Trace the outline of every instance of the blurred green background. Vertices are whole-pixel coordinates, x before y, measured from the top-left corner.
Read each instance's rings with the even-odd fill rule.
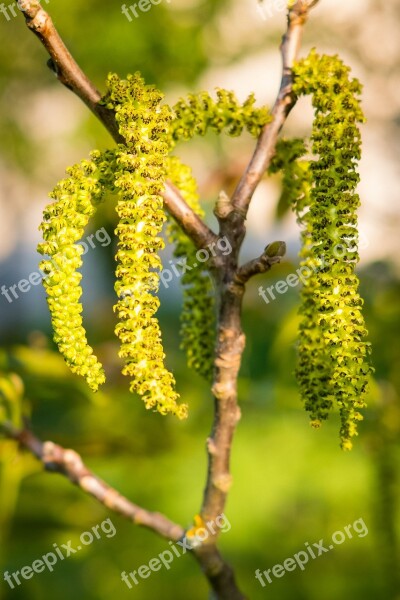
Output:
[[[232,459],[234,482],[226,512],[232,529],[221,535],[221,548],[237,572],[240,585],[251,599],[312,600],[399,599],[400,468],[400,331],[398,233],[400,91],[399,40],[400,7],[396,1],[320,0],[305,31],[303,54],[314,44],[322,51],[340,53],[365,84],[364,105],[369,122],[363,127],[364,157],[361,166],[361,262],[359,270],[375,370],[367,411],[352,453],[340,451],[336,415],[318,431],[311,429],[299,398],[294,377],[298,292],[296,287],[267,305],[258,295],[258,285],[270,285],[297,269],[298,230],[293,216],[276,219],[280,178],[262,183],[250,211],[243,260],[257,255],[269,241],[286,239],[289,253],[281,265],[249,285],[243,319],[247,342],[239,383],[242,417],[235,440]],[[89,468],[134,501],[189,526],[200,505],[206,472],[205,440],[212,422],[212,401],[205,382],[187,370],[178,339],[180,300],[179,281],[162,290],[160,316],[169,366],[174,371],[182,398],[190,404],[190,417],[184,422],[144,411],[141,401],[127,392],[128,382],[121,377],[114,334],[113,244],[87,252],[83,274],[85,317],[89,336],[107,370],[108,382],[96,396],[71,375],[54,349],[43,287],[37,286],[10,303],[0,295],[2,346],[0,350],[1,373],[15,373],[23,380],[25,404],[37,436],[80,451]],[[207,597],[207,585],[194,561],[183,557],[129,590],[120,580],[121,571],[133,571],[169,547],[166,541],[111,514],[58,475],[43,473],[39,464],[10,441],[0,440],[0,598],[32,600],[84,598],[90,600],[169,598],[199,600]],[[123,75],[137,70],[164,90],[171,102],[182,93],[219,86],[234,89],[242,100],[254,89],[259,103],[272,103],[280,79],[279,41],[285,25],[285,15],[269,0],[259,9],[256,0],[166,0],[129,22],[118,2],[49,0],[47,7],[66,42],[81,66],[101,90],[109,70]],[[46,53],[24,24],[22,16],[0,15],[0,235],[1,285],[11,286],[37,269],[38,228],[48,192],[63,175],[65,167],[81,159],[91,149],[112,144],[106,132],[71,93],[62,88],[46,65]],[[231,192],[254,147],[250,138],[218,139],[211,135],[178,149],[198,177],[210,224],[215,225],[212,213],[213,202],[221,189]],[[103,537],[74,556],[12,590],[3,579],[3,571],[16,571],[71,539],[76,546],[80,534],[110,516],[118,532],[110,539]],[[254,577],[255,569],[269,569],[310,544],[325,539],[361,517],[370,532],[363,538],[355,537],[263,589]],[[308,134],[312,112],[306,100],[290,115],[286,134]],[[103,205],[90,231],[103,227],[111,234],[116,224],[112,200]],[[19,379],[1,379],[1,391],[15,407],[21,394]]]

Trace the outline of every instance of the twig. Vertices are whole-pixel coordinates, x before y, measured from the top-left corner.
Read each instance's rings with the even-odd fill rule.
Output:
[[[281,44],[282,64],[282,77],[279,92],[272,111],[273,120],[265,126],[258,140],[256,148],[251,160],[245,172],[239,182],[232,197],[232,202],[235,208],[242,211],[245,218],[253,194],[265,172],[275,151],[276,142],[281,129],[296,101],[295,97],[292,91],[292,71],[293,65],[298,56],[303,30],[310,8],[317,4],[318,0],[297,0],[288,12],[288,27]]]
[[[179,525],[171,521],[162,514],[148,511],[133,503],[103,481],[85,466],[79,454],[73,450],[64,448],[49,441],[43,442],[36,437],[29,429],[17,430],[8,424],[1,424],[8,437],[19,442],[21,446],[30,451],[44,466],[47,471],[62,474],[85,492],[92,496],[107,508],[121,515],[136,524],[152,530],[169,540],[178,541],[185,535],[185,530]]]
[[[72,483],[97,500],[106,508],[126,518],[137,525],[145,527],[174,542],[184,539],[186,532],[182,527],[158,512],[151,512],[131,502],[103,481],[85,466],[80,455],[72,449],[66,449],[49,441],[43,442],[38,438],[26,427],[21,430],[17,430],[9,423],[2,423],[1,428],[7,437],[16,441],[25,449],[31,452],[43,465],[47,471],[63,475]],[[224,560],[215,545],[201,544],[193,550],[193,556],[199,563],[212,588],[220,600],[245,600],[245,598],[237,589],[232,569]]]
[[[63,42],[50,16],[42,7],[38,0],[19,0],[19,7],[24,15],[28,28],[36,34],[50,56],[50,65],[60,82],[79,97],[91,110],[107,129],[117,143],[124,141],[119,132],[114,113],[100,103],[101,97],[100,93],[84,73],[76,62]],[[187,204],[179,191],[168,182],[165,186],[164,199],[166,209],[193,241],[198,248],[205,248],[208,244],[216,239],[215,235]]]
[[[177,222],[185,233],[189,236],[198,248],[205,248],[212,243],[217,241],[218,237],[188,205],[183,198],[176,187],[169,181],[164,193],[164,203],[166,208],[171,215]]]
[[[239,284],[243,285],[253,276],[267,272],[275,264],[279,263],[286,252],[286,246],[285,242],[275,242],[267,246],[261,256],[246,263],[237,270],[235,281]]]

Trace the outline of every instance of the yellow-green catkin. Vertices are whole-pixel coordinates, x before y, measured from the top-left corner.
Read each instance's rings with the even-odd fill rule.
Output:
[[[117,154],[117,168],[115,174],[115,184],[119,194],[117,212],[120,219],[116,231],[119,240],[116,258],[118,262],[115,289],[119,299],[115,307],[118,317],[116,333],[121,342],[120,356],[124,358],[126,363],[122,373],[131,377],[131,390],[137,392],[143,399],[147,409],[156,408],[161,414],[172,413],[181,418],[186,417],[187,405],[179,404],[173,375],[165,368],[160,328],[155,314],[159,306],[159,299],[154,295],[158,292],[161,261],[158,254],[165,244],[160,236],[165,218],[162,195],[166,174],[169,129],[172,116],[169,107],[162,104],[163,95],[153,87],[145,85],[140,75],[136,74],[123,80],[112,74],[108,80],[108,94],[105,100],[107,106],[114,109],[120,132],[127,144],[119,146]]]
[[[56,201],[46,209],[42,226],[44,242],[39,245],[39,251],[51,257],[42,264],[55,338],[61,352],[73,372],[84,376],[93,391],[104,381],[104,370],[88,344],[82,322],[80,272],[82,248],[78,243],[106,188],[118,194],[117,211],[119,222],[116,230],[118,245],[115,289],[118,296],[116,333],[121,342],[120,356],[125,359],[124,374],[132,377],[131,390],[142,396],[147,408],[154,408],[164,414],[170,412],[182,417],[186,416],[187,406],[178,403],[174,377],[165,366],[160,328],[155,314],[159,306],[158,296],[160,261],[159,252],[165,245],[160,235],[165,219],[162,196],[166,178],[170,178],[196,213],[203,216],[198,200],[195,182],[189,169],[176,158],[168,156],[177,141],[205,133],[209,129],[236,137],[245,129],[256,137],[272,117],[266,108],[255,108],[253,94],[241,105],[232,92],[218,89],[216,101],[208,93],[201,93],[180,101],[171,109],[163,103],[163,96],[155,87],[145,85],[139,73],[122,80],[115,75],[109,75],[103,105],[114,111],[123,143],[114,151],[92,153],[91,159],[69,169],[69,177],[58,184],[52,195]],[[212,373],[215,331],[215,311],[212,280],[207,270],[208,265],[186,270],[182,278],[184,293],[182,324],[183,346],[187,352],[189,365],[209,379]],[[192,266],[196,261],[196,248],[171,220],[168,235],[176,244],[175,254]]]
[[[341,444],[343,449],[351,449],[353,436],[357,435],[357,422],[363,418],[359,410],[365,406],[365,394],[371,368],[367,360],[370,348],[365,339],[367,333],[361,311],[362,301],[358,292],[359,282],[354,270],[359,258],[357,247],[358,238],[356,209],[359,205],[359,198],[355,190],[359,179],[357,168],[361,144],[358,124],[364,120],[359,100],[361,89],[359,82],[349,77],[349,68],[336,56],[320,56],[313,50],[308,57],[297,64],[294,70],[294,93],[311,95],[315,114],[312,132],[312,152],[317,158],[310,164],[312,183],[308,210],[304,205],[297,208],[303,227],[302,268],[307,275],[302,291],[301,320],[299,338],[297,376],[306,409],[310,414],[314,426],[318,427],[328,416],[335,402],[339,407],[341,419]]]
[[[186,256],[189,267],[196,264],[198,268],[188,269],[182,277],[183,290],[183,308],[181,318],[181,327],[182,345],[186,352],[188,365],[209,381],[212,377],[216,330],[215,299],[213,282],[207,265],[201,266],[196,258],[196,249],[191,241],[185,235],[173,219],[169,219],[168,236],[175,245],[174,255],[178,258]],[[264,125],[271,121],[271,114],[266,107],[256,108],[254,95],[250,95],[244,103],[240,104],[233,92],[217,88],[215,100],[206,92],[191,94],[177,102],[173,107],[173,119],[170,125],[171,149],[179,141],[187,141],[198,135],[203,136],[210,130],[218,134],[225,133],[233,137],[240,136],[245,129],[255,137],[259,135]],[[180,191],[187,203],[202,218],[204,214],[199,204],[196,183],[192,177],[191,170],[180,162],[177,157],[171,157],[169,162],[168,177]]]
[[[44,255],[48,255],[50,259],[41,261],[40,267],[44,274],[43,284],[47,293],[48,306],[50,310],[55,340],[63,357],[73,373],[83,376],[92,390],[96,391],[105,380],[104,370],[88,344],[85,330],[82,324],[82,306],[80,302],[82,291],[80,284],[82,276],[78,271],[82,264],[81,254],[84,248],[77,243],[82,237],[86,226],[102,198],[105,186],[110,176],[113,152],[103,154],[97,151],[92,153],[90,160],[85,160],[67,170],[69,176],[58,184],[50,195],[55,201],[45,209],[43,222],[40,227],[44,241],[38,245],[38,251]]]
[[[308,205],[310,196],[311,178],[310,165],[309,161],[303,158],[307,152],[304,140],[297,138],[292,139],[283,139],[279,140],[276,147],[276,151],[271,161],[268,171],[272,174],[282,172],[281,195],[278,202],[278,216],[284,213],[287,208],[292,208],[297,214],[301,214]]]
[[[188,366],[208,380],[212,379],[216,329],[216,313],[214,288],[210,273],[204,263],[199,263],[196,254],[197,250],[193,243],[171,217],[168,221],[167,235],[170,241],[175,244],[174,256],[179,259],[184,259],[184,264],[188,266],[181,278],[183,289],[183,305],[181,315],[181,326],[182,348],[186,351]],[[196,182],[189,167],[183,165],[177,157],[171,156],[168,162],[168,177],[178,189],[187,203],[199,217],[204,217],[204,212],[200,206]]]
[[[255,98],[252,93],[244,103],[240,104],[233,92],[217,88],[217,100],[213,99],[208,92],[201,92],[197,94],[190,94],[176,103],[173,108],[174,119],[171,125],[171,129],[173,140],[188,140],[197,135],[205,135],[209,129],[217,133],[225,132],[232,137],[240,136],[245,129],[253,136],[258,137],[264,125],[271,121],[271,114],[266,107],[255,108]]]

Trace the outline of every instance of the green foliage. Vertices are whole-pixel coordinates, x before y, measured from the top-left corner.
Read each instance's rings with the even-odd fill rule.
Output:
[[[0,370],[0,425],[3,423],[8,422],[16,428],[21,427],[24,411],[23,402],[24,386],[20,377],[14,373],[4,373]]]
[[[359,101],[361,87],[358,81],[349,77],[349,70],[338,57],[320,56],[313,50],[309,57],[299,62],[295,68],[294,92],[299,95],[311,93],[315,114],[312,133],[312,151],[317,157],[310,165],[312,184],[308,203],[303,198],[294,206],[303,227],[302,267],[309,273],[302,289],[302,301],[297,376],[306,408],[311,414],[312,424],[317,427],[327,418],[335,400],[339,406],[341,418],[341,444],[344,449],[352,448],[351,438],[356,434],[357,423],[362,417],[358,409],[365,407],[364,397],[371,368],[366,361],[370,348],[364,339],[367,334],[361,312],[362,301],[358,293],[358,279],[354,272],[358,260],[357,243],[358,238],[356,210],[359,204],[359,198],[355,191],[359,178],[356,168],[360,153],[360,135],[358,124],[364,120]]]

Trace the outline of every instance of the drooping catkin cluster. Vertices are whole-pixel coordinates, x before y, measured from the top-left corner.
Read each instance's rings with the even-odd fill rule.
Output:
[[[168,218],[168,233],[175,246],[174,254],[176,258],[187,257],[187,264],[191,267],[197,265],[184,273],[182,280],[184,287],[184,296],[181,317],[182,346],[186,350],[188,365],[208,380],[212,377],[215,340],[216,311],[212,278],[204,263],[202,269],[196,256],[196,249],[172,218]],[[217,88],[216,101],[206,92],[191,94],[179,100],[173,107],[174,117],[170,127],[171,139],[171,148],[179,141],[187,141],[198,135],[203,136],[210,130],[218,134],[224,133],[233,137],[240,136],[244,129],[256,137],[260,134],[262,127],[271,120],[271,113],[264,107],[256,109],[254,95],[250,95],[244,103],[240,104],[233,92]],[[191,174],[191,170],[180,162],[176,157],[171,157],[168,169],[168,177],[180,191],[186,201],[197,214],[204,216],[198,200],[196,183]]]
[[[41,263],[49,276],[45,282],[52,317],[55,339],[63,356],[73,372],[84,376],[94,391],[104,380],[104,372],[87,342],[81,316],[82,308],[79,302],[82,291],[79,285],[82,248],[77,244],[106,187],[118,194],[117,211],[119,222],[116,231],[118,242],[116,281],[118,323],[115,331],[121,342],[120,356],[127,362],[122,372],[132,378],[131,389],[142,396],[147,408],[155,408],[162,413],[171,412],[181,417],[186,415],[187,405],[179,405],[173,376],[165,367],[160,328],[155,315],[159,305],[157,295],[161,262],[158,254],[164,244],[159,234],[166,218],[163,208],[162,195],[166,178],[171,180],[194,211],[203,217],[191,171],[176,158],[167,156],[179,140],[187,140],[198,134],[204,135],[208,129],[233,136],[239,136],[245,128],[256,137],[271,117],[266,108],[255,108],[253,94],[241,105],[231,91],[217,90],[217,101],[204,92],[179,101],[172,109],[162,103],[163,95],[153,87],[146,86],[140,74],[122,80],[115,75],[109,75],[103,104],[114,111],[124,144],[119,145],[116,151],[92,154],[91,161],[84,161],[70,170],[70,177],[59,184],[53,194],[56,202],[46,209],[42,228],[45,242],[39,246],[39,251],[50,256],[51,260]],[[175,243],[175,255],[191,267],[183,274],[184,298],[181,322],[182,346],[186,351],[189,365],[208,379],[212,374],[215,333],[215,311],[212,281],[205,264],[199,266],[194,245],[170,217],[168,229],[169,238]]]
[[[196,257],[196,249],[193,243],[182,231],[173,219],[169,219],[168,223],[167,234],[170,241],[175,244],[174,256],[179,259],[184,259],[184,265],[189,266],[182,275],[183,295],[183,304],[181,316],[181,326],[182,348],[186,351],[188,366],[208,380],[212,378],[216,323],[214,292],[211,276],[204,264],[200,263]],[[179,190],[187,203],[199,217],[203,217],[204,213],[200,205],[197,190],[197,185],[190,168],[185,165],[175,156],[170,156],[168,163],[168,177]]]
[[[48,296],[47,300],[51,315],[54,332],[54,339],[72,372],[84,377],[92,390],[96,391],[105,380],[104,370],[87,342],[85,329],[82,324],[82,306],[79,300],[82,293],[80,282],[82,275],[77,271],[82,265],[81,255],[84,249],[78,243],[90,218],[94,213],[98,204],[101,200],[112,169],[114,152],[102,153],[96,151],[92,153],[90,160],[85,160],[67,170],[69,177],[59,182],[50,195],[55,201],[45,209],[43,222],[40,227],[44,240],[38,247],[38,252],[49,256],[50,260],[43,260],[39,265],[44,274],[43,282]]]
[[[177,404],[178,396],[173,375],[165,368],[160,326],[154,315],[160,305],[156,295],[159,285],[159,276],[157,272],[162,266],[158,253],[165,245],[160,235],[165,219],[162,195],[166,173],[166,162],[169,149],[168,138],[169,126],[172,116],[169,107],[162,104],[163,95],[153,87],[145,85],[139,74],[123,80],[111,75],[108,80],[108,94],[105,100],[107,106],[114,109],[120,132],[127,144],[119,147],[117,154],[117,168],[115,174],[115,185],[119,192],[117,211],[120,220],[116,230],[119,241],[116,258],[119,263],[116,273],[117,279],[115,287],[119,299],[115,307],[119,321],[116,328],[116,333],[121,342],[120,356],[127,361],[122,373],[132,377],[131,390],[142,396],[147,408],[156,408],[162,415],[170,412],[182,418],[186,416],[187,406]]]
[[[208,93],[203,91],[197,94],[190,94],[185,98],[178,101],[173,108],[175,118],[171,125],[172,136],[175,141],[192,139],[196,135],[205,135],[209,129],[217,133],[225,132],[232,137],[240,136],[245,128],[254,138],[259,135],[264,125],[271,121],[271,114],[266,107],[255,108],[255,98],[252,93],[244,103],[240,104],[233,92],[217,88],[217,102]]]
[[[364,397],[371,368],[366,360],[370,350],[365,338],[367,334],[361,312],[362,301],[358,293],[358,279],[354,272],[358,258],[357,243],[358,239],[356,210],[359,205],[359,198],[355,191],[359,178],[356,168],[360,155],[360,134],[358,124],[364,120],[359,101],[361,87],[358,81],[349,77],[349,70],[338,57],[320,56],[314,51],[295,66],[294,92],[298,95],[311,94],[315,113],[312,134],[312,150],[317,158],[310,164],[312,184],[308,211],[302,202],[296,208],[303,226],[302,266],[308,271],[302,291],[301,321],[299,339],[297,376],[306,408],[311,414],[312,424],[317,427],[327,418],[335,400],[339,407],[341,419],[341,442],[344,449],[352,448],[351,438],[357,434],[357,422],[363,417],[358,410],[365,406]]]
[[[46,209],[42,226],[44,240],[38,251],[51,257],[42,263],[56,342],[72,371],[84,376],[93,391],[104,381],[104,372],[87,341],[81,318],[80,257],[82,250],[78,242],[106,187],[118,192],[117,212],[120,220],[116,230],[118,242],[116,281],[118,323],[116,332],[121,342],[120,354],[126,361],[123,373],[132,377],[131,389],[143,397],[146,407],[185,416],[186,405],[178,405],[174,377],[165,367],[160,328],[155,315],[159,305],[157,295],[161,264],[158,252],[164,247],[160,234],[165,218],[162,195],[166,179],[170,179],[196,213],[202,215],[191,171],[176,158],[167,156],[178,141],[205,134],[209,130],[238,137],[245,128],[255,137],[272,118],[266,108],[256,109],[251,95],[242,106],[231,91],[217,90],[217,101],[205,92],[181,100],[171,109],[162,102],[162,94],[136,74],[123,80],[112,74],[108,80],[108,92],[102,102],[115,111],[120,133],[125,141],[116,151],[92,154],[90,161],[85,161],[69,170],[69,177],[58,184],[52,195],[56,201]],[[314,52],[296,66],[294,88],[296,94],[312,94],[316,114],[312,133],[313,151],[319,158],[311,162],[299,160],[305,151],[303,140],[280,141],[269,172],[283,171],[283,202],[293,206],[303,226],[302,267],[310,271],[302,292],[303,316],[300,331],[298,377],[307,409],[315,426],[327,417],[334,400],[338,402],[342,419],[342,446],[349,449],[359,418],[370,367],[365,362],[369,347],[364,338],[366,333],[360,310],[361,304],[354,268],[358,258],[356,209],[358,205],[356,162],[360,154],[358,123],[363,119],[357,96],[360,90],[359,82],[348,77],[348,68],[336,57],[320,57]],[[184,300],[182,319],[183,346],[187,351],[189,365],[208,378],[212,372],[215,328],[215,311],[211,280],[205,268],[189,268],[183,276]],[[167,234],[176,245],[175,254],[192,267],[196,262],[196,248],[170,218]]]

